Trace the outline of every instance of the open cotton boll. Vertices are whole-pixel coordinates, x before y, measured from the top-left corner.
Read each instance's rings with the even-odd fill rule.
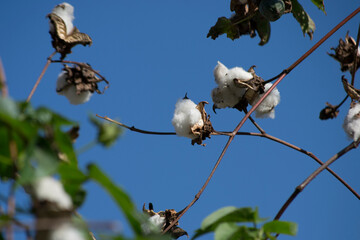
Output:
[[[35,195],[36,199],[40,200],[41,201],[46,201],[54,203],[62,210],[69,210],[73,207],[71,198],[70,197],[65,191],[62,184],[54,178],[47,176],[48,177],[43,177],[37,180],[33,185]]]
[[[62,91],[57,91],[59,95],[63,95],[68,99],[70,103],[76,105],[84,103],[90,100],[90,98],[93,94],[89,91],[85,91],[78,94],[77,95],[76,87],[73,85],[66,87],[64,86],[68,85],[68,84],[66,80],[68,76],[66,71],[62,71],[59,75],[57,80],[57,84],[56,89],[58,90],[64,88]]]
[[[355,140],[353,141],[357,141],[359,139],[360,135],[360,103],[356,103],[353,107],[349,109],[348,113],[344,121],[343,126],[344,129],[349,138]]]
[[[226,76],[228,72],[228,68],[219,61],[218,61],[216,66],[213,72],[214,73],[215,81],[219,86],[225,85],[226,83]]]
[[[87,239],[82,232],[71,224],[67,223],[60,225],[60,227],[56,228],[52,233],[50,237],[50,240],[85,240]]]
[[[218,87],[213,89],[211,95],[216,108],[221,108],[232,107],[236,105],[239,101],[246,90],[244,89],[240,89],[239,87],[239,90],[235,89],[235,91],[239,91],[238,93],[234,92],[229,86],[225,86],[221,87]],[[241,95],[240,91],[242,91]]]
[[[73,30],[74,26],[73,27],[74,13],[74,7],[68,3],[64,2],[64,3],[58,5],[53,8],[52,13],[56,14],[59,17],[64,21],[66,28],[66,32],[68,36]],[[50,31],[53,33],[55,31],[54,27],[52,23],[50,23]]]
[[[239,67],[236,67],[229,69],[228,73],[228,77],[232,80],[231,81],[236,78],[236,79],[245,80],[249,80],[253,78],[253,75],[249,72],[245,71],[243,68]]]
[[[195,124],[204,125],[200,111],[196,108],[197,105],[189,99],[181,99],[179,100],[178,100],[175,106],[175,110],[174,115],[172,121],[172,123],[175,129],[177,135],[187,137],[193,139],[197,137],[192,133],[191,129]]]
[[[275,117],[275,107],[279,104],[280,100],[280,92],[279,92],[276,87],[264,100],[258,107],[255,111],[255,116],[258,118],[270,118],[274,119]],[[252,105],[256,104],[264,94],[261,94],[253,100],[251,104]],[[266,93],[268,90],[272,85],[272,83],[268,83],[264,85],[264,89]]]
[[[165,222],[165,217],[161,217],[161,216],[157,214],[152,216],[151,216],[146,223],[142,224],[141,226],[145,234],[149,234],[152,232],[160,232],[160,231],[163,226]]]

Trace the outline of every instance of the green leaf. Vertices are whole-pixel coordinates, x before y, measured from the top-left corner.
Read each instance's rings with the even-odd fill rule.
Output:
[[[76,165],[74,165],[63,162],[59,167],[58,171],[60,175],[62,184],[63,184],[65,191],[70,195],[75,206],[78,207],[84,202],[86,195],[86,191],[82,188],[82,184],[89,179],[88,178]]]
[[[88,167],[88,174],[90,178],[91,178],[101,185],[112,197],[124,214],[128,221],[132,229],[137,236],[141,235],[142,231],[140,221],[140,213],[138,213],[135,206],[128,195],[119,187],[114,184],[96,165],[90,164]]]
[[[239,231],[239,226],[235,223],[220,223],[215,230],[215,234],[214,239],[217,240],[229,240],[234,239],[234,235]]]
[[[291,0],[292,4],[292,12],[294,17],[299,23],[303,32],[303,34],[307,33],[311,39],[313,38],[313,34],[315,30],[315,24],[313,21],[300,4],[297,0]]]
[[[324,1],[322,0],[311,0],[311,2],[315,5],[326,14],[324,3]]]
[[[109,123],[104,121],[100,121],[95,117],[91,115],[90,114],[89,118],[92,123],[98,128],[97,141],[101,144],[106,147],[110,147],[117,139],[121,134],[122,133],[122,129],[120,127],[113,123]]]
[[[219,224],[224,223],[248,222],[252,223],[256,223],[264,221],[264,219],[259,218],[257,209],[254,210],[250,208],[237,208],[232,206],[228,206],[220,209],[211,214],[203,220],[202,224],[200,229],[196,230],[196,233],[193,238],[194,239],[204,234],[214,231]]]
[[[261,46],[265,45],[269,40],[271,31],[270,21],[268,20],[260,14],[258,13],[253,17],[253,21],[257,22],[256,23],[256,30],[261,40],[259,44]]]
[[[14,101],[9,98],[5,98],[1,97],[0,100],[0,114],[3,115],[8,115],[9,117],[14,118],[18,117],[19,113],[19,110],[17,105]]]
[[[293,222],[277,221],[276,220],[264,224],[263,227],[262,227],[265,233],[274,233],[290,235],[295,236],[297,233],[297,224]]]
[[[227,37],[233,40],[237,38],[239,38],[240,34],[239,33],[238,27],[231,22],[231,20],[225,17],[220,17],[214,26],[210,28],[208,35],[207,33],[207,38],[210,37],[214,40],[220,35],[224,34],[225,32],[227,35]]]

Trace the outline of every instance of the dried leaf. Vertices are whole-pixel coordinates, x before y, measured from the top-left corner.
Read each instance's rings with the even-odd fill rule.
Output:
[[[87,34],[83,33],[81,33],[75,26],[71,34],[67,35],[66,32],[67,31],[66,26],[62,18],[53,13],[51,13],[46,16],[50,19],[50,23],[54,26],[55,30],[54,32],[50,32],[50,34],[52,38],[52,44],[56,51],[60,53],[61,54],[61,58],[64,59],[65,58],[67,54],[71,53],[71,48],[75,46],[76,45],[81,44],[85,46],[87,45],[91,45],[92,43],[92,39]]]
[[[355,88],[354,86],[349,83],[348,83],[347,79],[343,76],[342,77],[342,81],[345,92],[353,99],[351,100],[360,101],[360,90]]]
[[[98,92],[96,93],[100,94],[104,93],[102,92],[98,89],[98,83],[104,81],[109,84],[107,80],[98,78],[95,73],[95,72],[91,67],[90,65],[83,63],[72,67],[70,67],[66,65],[64,66],[63,70],[67,72],[67,78],[66,80],[67,84],[63,87],[59,89],[56,89],[57,92],[60,92],[69,87],[73,85],[75,85],[77,94],[81,94],[83,92],[90,91],[91,93]],[[104,88],[104,90],[108,88],[108,85]]]
[[[79,137],[79,131],[80,127],[79,126],[75,126],[73,127],[68,131],[67,132],[67,133],[70,137],[71,140],[74,144],[75,140]]]
[[[191,128],[192,133],[198,136],[194,139],[192,139],[192,146],[196,143],[203,146],[202,141],[207,138],[211,138],[211,133],[212,133],[214,129],[213,128],[210,120],[210,116],[206,113],[204,105],[209,103],[205,101],[203,101],[198,104],[196,108],[200,111],[202,117],[200,121]]]
[[[345,39],[345,40],[341,39],[339,40],[339,44],[336,48],[332,48],[330,49],[335,51],[335,54],[329,53],[327,54],[329,55],[339,62],[340,62],[342,72],[348,71],[352,72],[355,64],[355,58],[356,60],[356,71],[360,66],[360,54],[355,54],[356,49],[357,51],[356,45],[356,41],[351,37],[350,37],[347,32]]]
[[[332,119],[337,117],[339,112],[338,107],[330,104],[330,103],[327,102],[326,104],[327,106],[323,109],[321,111],[319,115],[319,118],[322,120]]]
[[[225,17],[220,17],[214,26],[210,28],[208,35],[207,33],[207,38],[210,37],[214,40],[220,35],[224,34],[225,32],[227,35],[227,37],[233,40],[240,37],[239,31],[237,26],[232,23],[231,20]]]

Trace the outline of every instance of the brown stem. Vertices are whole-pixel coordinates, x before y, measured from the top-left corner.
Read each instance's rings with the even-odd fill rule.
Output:
[[[10,217],[8,218],[13,218],[15,214],[15,198],[14,194],[15,190],[15,181],[10,187],[10,191],[7,203],[7,215]],[[13,240],[14,238],[13,232],[14,233],[12,224],[9,224],[6,229],[6,239],[9,240]]]
[[[339,108],[340,108],[341,105],[346,101],[349,96],[350,95],[346,95],[346,97],[335,107],[335,111]]]
[[[275,217],[274,220],[278,220],[297,196],[316,176],[325,169],[331,164],[345,154],[351,150],[357,147],[360,143],[360,139],[357,139],[359,140],[353,142],[343,149],[336,154],[328,160],[321,166],[317,169],[298,186],[297,186],[292,194],[284,204],[279,211]]]
[[[58,52],[54,51],[48,58],[46,63],[40,75],[32,89],[28,97],[27,98],[26,102],[29,102],[31,99],[38,86],[46,71],[51,62],[52,57]]]
[[[355,49],[354,56],[354,64],[351,75],[352,75],[351,84],[352,85],[354,86],[355,76],[357,68],[357,57],[359,44],[360,36],[360,23],[359,25],[357,37]]]
[[[249,118],[250,120],[256,128],[263,134],[267,133],[255,122],[255,121],[250,115]],[[245,107],[243,110],[245,114],[247,113],[247,109]]]
[[[109,118],[106,116],[103,117],[96,114],[96,116],[103,119],[119,125],[132,131],[144,134],[161,135],[176,135],[176,133],[174,132],[162,132],[148,131],[139,129],[134,127],[135,126],[130,127],[124,124],[110,118]]]
[[[3,97],[8,97],[8,88],[7,86],[5,73],[1,58],[0,59],[0,85],[2,96]]]
[[[243,132],[238,132],[237,135],[243,135],[254,136],[263,137],[273,141],[277,142],[293,149],[307,155],[308,156],[312,158],[318,163],[321,165],[325,164],[312,153],[306,150],[294,145],[290,143],[275,137],[266,133],[262,134],[261,133]],[[347,183],[338,175],[332,170],[331,169],[327,167],[326,170],[330,173],[336,178],[350,191],[360,200],[360,195]],[[227,135],[227,136],[231,134],[230,132],[217,132],[217,135]]]

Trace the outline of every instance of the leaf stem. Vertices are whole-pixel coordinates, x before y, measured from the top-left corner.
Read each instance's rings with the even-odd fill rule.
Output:
[[[2,96],[3,97],[8,97],[8,88],[7,86],[5,73],[1,58],[0,59],[0,85]]]
[[[58,52],[54,51],[48,58],[46,63],[39,77],[33,87],[28,97],[27,98],[26,102],[29,102],[30,101],[38,86],[46,71],[51,62],[52,57]]]

